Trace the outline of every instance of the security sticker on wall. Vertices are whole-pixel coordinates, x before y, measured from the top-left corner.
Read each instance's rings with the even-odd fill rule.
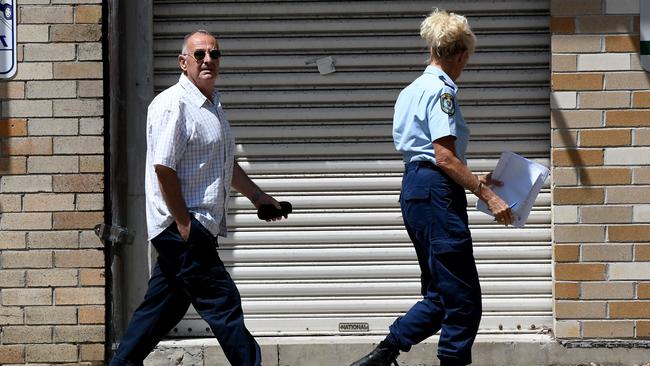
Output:
[[[15,75],[17,67],[16,52],[16,29],[15,12],[16,8],[15,4],[15,0],[0,0],[0,78],[5,79],[11,78]]]
[[[639,2],[640,8],[640,55],[641,63],[643,67],[646,71],[650,71],[650,0],[642,0]]]

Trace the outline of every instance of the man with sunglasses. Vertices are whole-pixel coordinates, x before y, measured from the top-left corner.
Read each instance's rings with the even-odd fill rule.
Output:
[[[226,236],[226,216],[229,192],[231,186],[248,198],[259,209],[261,205],[270,204],[280,209],[279,203],[256,186],[234,159],[235,145],[228,122],[221,107],[219,93],[214,89],[221,55],[217,39],[206,31],[199,30],[186,35],[178,61],[182,72],[179,82],[158,95],[149,106],[147,121],[147,147],[145,189],[148,237],[158,253],[158,261],[154,268],[144,300],[133,315],[111,365],[140,365],[157,344],[182,318],[191,304],[208,324],[221,346],[230,363],[239,366],[256,366],[261,364],[260,348],[245,326],[239,293],[217,252],[217,236]]]

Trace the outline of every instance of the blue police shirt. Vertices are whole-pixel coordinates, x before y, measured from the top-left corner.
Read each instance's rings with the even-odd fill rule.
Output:
[[[456,98],[457,86],[445,72],[438,68],[430,65],[425,70],[423,74],[401,91],[394,108],[393,129],[393,137],[395,146],[398,151],[402,152],[405,163],[417,161],[431,161],[435,164],[435,157],[433,143],[436,139],[447,136],[454,136],[456,155],[466,165],[465,153],[469,139],[470,131],[460,111]]]

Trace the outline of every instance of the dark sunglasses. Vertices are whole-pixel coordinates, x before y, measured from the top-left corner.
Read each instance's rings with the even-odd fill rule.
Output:
[[[205,57],[206,55],[206,51],[204,50],[195,50],[193,54],[193,58],[198,62],[202,61]],[[214,49],[209,51],[210,58],[215,60],[220,58],[221,54],[220,50],[216,49]]]

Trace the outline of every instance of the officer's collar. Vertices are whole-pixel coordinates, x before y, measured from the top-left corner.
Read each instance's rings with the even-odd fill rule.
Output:
[[[192,103],[201,108],[206,102],[209,102],[208,98],[201,92],[195,84],[191,82],[185,74],[181,74],[179,81],[180,84],[186,92],[189,99]],[[219,92],[215,89],[212,94],[212,103],[216,106],[219,102]]]
[[[457,90],[457,86],[456,85],[448,75],[441,69],[435,66],[431,65],[428,65],[424,72],[426,74],[431,74],[437,76],[442,82],[451,87],[455,90]]]

